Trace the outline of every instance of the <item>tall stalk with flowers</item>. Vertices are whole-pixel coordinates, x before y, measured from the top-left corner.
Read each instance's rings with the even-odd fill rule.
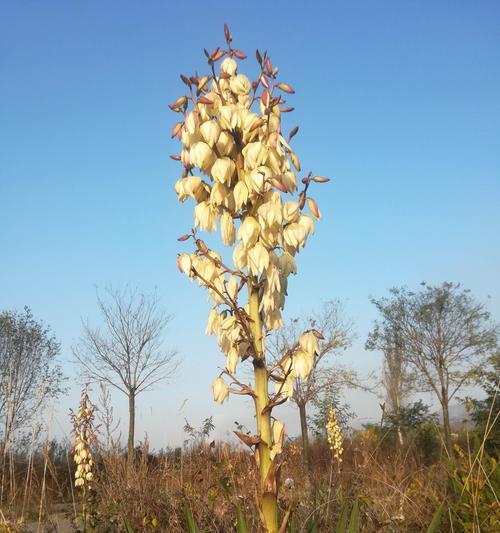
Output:
[[[281,313],[284,308],[288,277],[297,271],[295,257],[314,230],[314,221],[321,217],[317,204],[309,192],[312,185],[329,181],[310,172],[301,180],[302,186],[299,192],[297,173],[301,171],[299,160],[289,144],[299,127],[292,128],[286,140],[282,128],[282,115],[293,111],[284,98],[295,92],[288,84],[278,81],[278,68],[273,66],[267,53],[256,52],[259,71],[256,80],[252,82],[238,71],[238,61],[247,58],[244,53],[233,48],[231,35],[226,25],[224,30],[227,49],[216,48],[212,53],[205,51],[210,71],[207,75],[180,76],[187,90],[169,107],[180,116],[171,134],[182,143],[181,153],[170,157],[182,164],[182,176],[176,183],[175,190],[180,201],[194,200],[194,228],[178,240],[193,242],[194,251],[178,255],[178,269],[207,290],[211,306],[206,333],[215,335],[225,358],[225,366],[212,385],[215,400],[221,404],[232,394],[252,396],[255,404],[257,431],[253,436],[237,433],[238,437],[254,451],[259,471],[259,503],[264,530],[270,533],[284,530],[287,524],[278,525],[278,489],[279,457],[285,434],[284,424],[272,416],[273,408],[285,402],[292,395],[294,379],[306,379],[313,366],[321,334],[313,329],[306,331],[275,365],[266,360],[265,335],[282,327]],[[217,231],[219,225],[222,242],[232,253],[219,253],[207,246],[199,233]],[[253,365],[254,379],[252,384],[244,384],[236,378],[238,363],[249,360]],[[274,383],[274,391],[270,391],[270,382]]]

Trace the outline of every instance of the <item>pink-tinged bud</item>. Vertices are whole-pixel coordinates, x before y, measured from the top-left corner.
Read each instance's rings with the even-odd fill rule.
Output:
[[[263,86],[267,89],[269,88],[269,85],[267,80],[264,75],[261,75],[259,79]]]
[[[316,177],[312,178],[312,181],[319,183],[325,183],[330,181],[330,179],[328,178],[323,177],[319,176],[314,176]]]
[[[203,90],[207,82],[209,81],[210,77],[211,76],[205,76],[199,80],[197,84],[197,90],[198,94]]]
[[[271,181],[272,185],[282,192],[284,193],[288,192],[280,177],[278,176],[276,176],[272,178],[271,177]]]
[[[198,102],[205,105],[212,105],[213,103],[214,102],[210,99],[204,96],[200,96],[198,99]]]
[[[179,155],[170,155],[170,158],[173,160],[177,161],[181,161],[181,156]]]
[[[297,171],[300,171],[301,169],[300,162],[297,156],[294,152],[291,152],[290,155],[292,162]]]
[[[262,94],[260,99],[263,106],[267,108],[269,105],[270,98],[267,89],[265,89],[262,93]]]
[[[266,58],[265,65],[266,71],[268,75],[271,75],[272,73],[272,67],[271,62],[269,58]]]
[[[277,87],[283,91],[289,94],[294,94],[295,92],[295,90],[289,85],[285,83],[281,82],[277,84]]]
[[[280,108],[280,110],[282,113],[286,113],[294,111],[294,108],[292,107],[284,107]]]
[[[177,111],[183,106],[184,106],[187,101],[187,97],[185,96],[180,96],[175,102],[171,104],[169,104],[169,108],[172,110]]]
[[[191,234],[185,234],[180,237],[176,240],[182,242],[188,240],[191,236]]]
[[[230,42],[232,40],[231,36],[230,31],[227,24],[225,22],[224,27],[224,33],[226,40]]]
[[[183,82],[184,83],[189,87],[191,87],[191,83],[190,79],[186,76],[182,74],[180,74],[180,77]]]
[[[262,62],[262,57],[258,49],[256,51],[256,58],[259,64],[263,63]]]
[[[229,396],[229,387],[221,377],[218,377],[214,382],[212,386],[213,396],[214,394],[214,399],[217,403],[222,404]]]
[[[311,212],[311,213],[316,220],[319,220],[321,217],[321,213],[316,202],[312,198],[308,198],[307,200],[309,208]]]
[[[301,184],[305,184],[309,183],[310,179],[311,178],[304,177],[305,178],[302,178],[301,182],[303,183]]]
[[[179,122],[178,121],[172,130],[171,135],[172,138],[178,135],[180,132],[183,126],[183,123]]]
[[[247,55],[242,51],[238,50],[233,50],[233,54],[239,59],[243,60],[246,59]]]
[[[311,330],[311,331],[316,338],[322,340],[324,340],[324,336],[317,330],[315,329]]]
[[[252,84],[252,89],[255,90],[256,90],[259,84],[259,82],[257,81],[253,81]]]
[[[290,140],[296,135],[299,130],[299,127],[297,126],[290,131],[289,137],[289,141]]]
[[[222,50],[218,50],[215,54],[211,56],[210,60],[212,61],[210,62],[215,62],[222,58],[225,54],[226,56],[226,52]]]

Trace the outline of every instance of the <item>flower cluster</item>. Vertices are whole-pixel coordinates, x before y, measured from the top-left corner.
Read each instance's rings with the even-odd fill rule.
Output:
[[[333,408],[333,404],[329,409],[327,423],[326,422],[327,437],[329,446],[338,462],[341,463],[342,461],[343,445],[343,438],[334,407]]]
[[[314,231],[314,220],[321,217],[317,203],[307,194],[311,183],[325,183],[328,179],[309,174],[301,180],[304,187],[295,200],[300,162],[288,143],[299,129],[294,128],[286,140],[282,130],[282,116],[293,109],[286,106],[285,95],[295,92],[288,84],[277,81],[278,68],[273,67],[267,55],[256,54],[260,69],[257,79],[252,82],[239,71],[238,61],[246,58],[245,54],[228,46],[228,50],[217,49],[211,54],[205,51],[213,74],[204,76],[180,76],[190,92],[178,98],[170,107],[182,117],[171,132],[182,144],[181,154],[170,157],[182,163],[182,175],[174,187],[181,203],[189,199],[194,201],[194,230],[179,240],[193,239],[196,245],[194,253],[183,253],[178,256],[178,269],[207,289],[212,308],[209,315],[206,333],[215,335],[221,350],[226,356],[225,372],[233,378],[239,360],[259,356],[252,337],[248,303],[240,303],[240,292],[246,284],[258,291],[260,321],[266,332],[280,328],[289,275],[297,273],[295,256],[306,244],[308,238]],[[317,348],[317,338],[310,332],[301,337],[299,348],[277,367],[276,384],[280,395],[290,396],[294,379],[308,377]],[[198,231],[214,232],[218,230],[224,245],[232,248],[232,265],[228,266],[217,252],[209,249],[197,235]],[[214,400],[222,403],[232,391],[220,376],[213,384]],[[304,212],[307,205],[310,214]]]
[[[76,414],[71,411],[71,415],[75,440],[73,448],[74,455],[73,457],[76,464],[75,479],[75,487],[90,488],[93,477],[93,468],[94,464],[92,450],[92,446],[96,441],[96,437],[94,427],[94,414],[95,408],[90,401],[88,395],[87,387],[85,386],[82,392],[78,410]]]

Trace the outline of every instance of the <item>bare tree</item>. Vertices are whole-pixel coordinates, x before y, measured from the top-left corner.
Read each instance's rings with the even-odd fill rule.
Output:
[[[177,353],[164,348],[164,334],[171,317],[161,311],[156,293],[147,296],[129,288],[120,291],[109,287],[106,291],[106,300],[97,293],[97,300],[102,320],[102,327],[93,329],[87,322],[83,324],[84,331],[79,343],[74,349],[74,355],[81,366],[86,380],[106,383],[125,394],[129,400],[128,454],[129,460],[133,459],[135,424],[136,396],[172,376],[178,366]]]
[[[30,309],[26,306],[23,313],[16,313],[7,311],[0,313],[0,419],[3,430],[2,440],[4,451],[13,437],[16,430],[30,423],[32,416],[45,402],[47,398],[56,397],[64,391],[62,385],[64,380],[61,367],[55,362],[60,350],[60,346],[50,329],[34,318]]]
[[[472,382],[477,375],[486,357],[494,352],[497,345],[498,327],[490,322],[490,316],[484,304],[478,302],[471,296],[470,291],[461,288],[460,284],[446,282],[438,286],[427,286],[424,282],[421,291],[411,292],[404,288],[395,288],[390,291],[390,297],[373,301],[381,314],[381,324],[396,329],[400,335],[405,358],[416,371],[416,385],[421,391],[433,391],[442,407],[444,438],[447,449],[451,451],[451,433],[449,411],[449,404],[461,387]]]
[[[295,379],[292,401],[297,405],[299,411],[304,461],[309,466],[309,440],[307,420],[307,406],[319,397],[323,391],[335,385],[340,386],[353,384],[356,380],[356,376],[354,372],[338,366],[334,368],[329,364],[332,358],[338,355],[349,347],[352,341],[352,322],[346,318],[342,304],[338,300],[327,301],[318,311],[303,319],[292,319],[285,326],[270,337],[269,350],[275,360],[279,360],[296,342],[301,332],[308,329],[317,329],[325,338],[319,342],[319,353],[315,359],[313,367],[307,379]]]
[[[369,334],[365,346],[369,350],[380,350],[383,355],[382,384],[385,390],[385,398],[387,405],[387,409],[395,423],[397,433],[400,444],[403,445],[403,436],[401,428],[401,410],[405,405],[413,389],[413,375],[408,360],[405,356],[402,335],[398,324],[387,321],[376,321],[373,329]]]

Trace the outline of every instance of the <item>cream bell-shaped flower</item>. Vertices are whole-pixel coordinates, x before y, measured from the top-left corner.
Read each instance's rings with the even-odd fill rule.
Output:
[[[238,231],[238,239],[242,241],[245,247],[249,248],[254,245],[257,241],[259,236],[260,230],[260,226],[256,219],[251,216],[246,216]]]
[[[244,242],[242,241],[234,248],[232,258],[233,256],[233,262],[237,269],[241,270],[247,266],[248,254],[247,249]]]
[[[194,210],[195,226],[199,226],[201,230],[210,231],[216,231],[216,220],[215,215],[211,206],[208,202],[204,201],[195,206]]]
[[[219,140],[221,132],[221,128],[217,122],[213,120],[209,120],[202,123],[199,129],[203,140],[207,143],[210,148],[213,148]]]
[[[229,295],[232,300],[236,300],[236,298],[238,294],[239,283],[237,277],[233,275],[231,275],[226,285],[228,295]]]
[[[319,354],[319,349],[318,340],[315,335],[311,332],[305,332],[300,336],[299,340],[299,344],[302,349],[309,354],[313,356]]]
[[[229,132],[222,131],[216,144],[217,151],[222,157],[230,155],[233,150],[235,146],[234,140],[232,136]]]
[[[243,181],[239,181],[235,186],[233,192],[235,204],[235,209],[238,210],[247,202],[248,198],[248,189],[246,185]]]
[[[206,142],[199,141],[192,146],[190,150],[190,159],[193,165],[200,168],[205,172],[210,169],[215,160],[215,154]]]
[[[314,223],[311,217],[301,214],[298,220],[298,224],[304,228],[306,232],[307,236],[308,236],[314,233]]]
[[[300,210],[298,203],[294,201],[289,201],[283,204],[283,217],[286,223],[290,223],[295,221],[299,218]]]
[[[219,111],[218,118],[221,128],[228,130],[233,130],[237,127],[239,118],[238,114],[238,110],[237,105],[231,104],[222,106]]]
[[[220,318],[216,308],[212,308],[209,314],[207,325],[205,332],[206,335],[214,334],[217,333],[220,323]]]
[[[227,371],[231,374],[235,373],[239,358],[238,350],[237,349],[233,347],[229,351],[226,357],[226,367]]]
[[[244,159],[244,168],[247,170],[252,170],[264,164],[267,158],[268,152],[269,151],[268,147],[261,142],[257,141],[248,144],[244,147],[242,151]]]
[[[288,252],[284,252],[279,258],[279,266],[282,274],[285,278],[292,274],[296,274],[297,270],[295,258]]]
[[[228,398],[229,394],[229,388],[225,381],[219,376],[214,382],[212,386],[213,396],[214,394],[214,399],[217,403],[221,404]]]
[[[217,158],[211,169],[211,174],[214,180],[224,184],[230,184],[233,175],[236,167],[234,162],[229,158],[227,157]]]
[[[221,217],[221,233],[222,241],[225,246],[232,246],[234,242],[235,238],[235,227],[232,216],[226,210]]]
[[[266,248],[258,241],[253,247],[248,250],[248,269],[251,275],[259,275],[268,267],[269,263],[269,254]]]
[[[222,61],[221,66],[221,72],[224,72],[231,75],[232,76],[236,73],[238,64],[237,63],[234,59],[230,57],[227,57]]]
[[[281,175],[281,180],[283,183],[288,192],[292,193],[297,189],[298,185],[297,178],[294,172],[290,171],[287,171]]]
[[[305,244],[307,236],[306,229],[305,231],[304,227],[297,223],[293,223],[288,225],[284,228],[283,235],[284,240],[287,245],[296,250],[297,250]]]
[[[215,206],[219,206],[223,205],[226,199],[228,191],[226,187],[220,182],[216,182],[212,188],[210,195],[210,203]]]
[[[307,379],[313,367],[314,359],[312,355],[302,350],[298,350],[293,357],[293,367],[295,375],[300,379],[305,380]]]
[[[238,95],[246,95],[250,92],[251,84],[249,80],[246,76],[242,74],[238,74],[237,76],[233,77],[229,80],[230,88],[232,92]]]
[[[192,262],[191,257],[188,253],[183,253],[178,255],[177,263],[179,271],[187,275],[192,278],[193,277],[192,268]]]
[[[289,398],[293,396],[294,388],[295,376],[291,373],[284,382],[275,382],[275,392],[276,394],[280,393],[280,395],[286,398]]]

